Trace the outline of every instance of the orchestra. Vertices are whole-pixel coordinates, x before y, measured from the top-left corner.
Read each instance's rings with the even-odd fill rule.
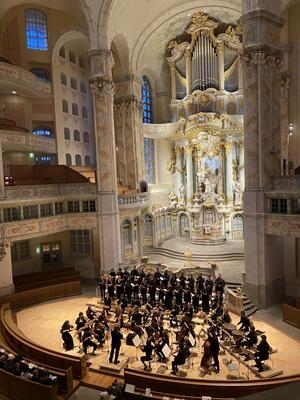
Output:
[[[185,276],[183,272],[179,275],[166,271],[161,271],[158,266],[154,273],[147,273],[134,267],[130,273],[120,268],[116,272],[112,269],[108,275],[100,277],[97,282],[100,296],[103,303],[103,310],[96,310],[89,304],[87,308],[85,317],[81,311],[75,321],[75,328],[71,326],[69,321],[65,321],[61,329],[62,338],[66,349],[72,349],[74,345],[70,331],[74,329],[79,340],[82,344],[84,353],[88,355],[88,348],[92,347],[92,355],[98,349],[104,346],[107,339],[111,337],[111,348],[109,356],[109,362],[119,363],[119,352],[123,335],[120,330],[124,328],[134,336],[138,336],[138,348],[146,354],[139,358],[145,370],[149,370],[152,360],[162,363],[171,362],[173,374],[177,374],[179,366],[195,355],[193,348],[200,348],[203,354],[199,359],[199,366],[205,373],[212,367],[215,373],[220,373],[219,353],[221,345],[230,355],[238,354],[242,361],[254,360],[259,373],[263,368],[263,361],[268,358],[271,348],[263,334],[258,345],[258,334],[252,322],[243,310],[237,325],[232,324],[230,313],[223,306],[223,297],[225,282],[219,273],[215,282],[209,277],[205,277],[201,274]],[[195,326],[196,322],[201,324],[200,332],[196,335]],[[203,338],[203,345],[199,344]]]

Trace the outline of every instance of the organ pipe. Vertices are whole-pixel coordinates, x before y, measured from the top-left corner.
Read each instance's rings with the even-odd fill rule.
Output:
[[[212,43],[209,38],[201,34],[200,34],[192,50],[191,59],[191,70],[192,86],[192,90],[204,90],[211,87],[217,88],[218,84],[218,61],[216,52]]]

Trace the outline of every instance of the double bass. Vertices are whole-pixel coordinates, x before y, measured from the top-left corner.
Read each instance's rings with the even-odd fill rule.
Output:
[[[204,353],[202,358],[201,361],[200,366],[205,369],[208,369],[209,367],[209,362],[212,356],[211,347],[211,339],[209,336],[204,343],[203,346]]]

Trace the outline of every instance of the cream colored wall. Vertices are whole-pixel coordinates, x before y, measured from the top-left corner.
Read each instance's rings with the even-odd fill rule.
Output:
[[[91,161],[91,165],[95,164],[94,140],[93,127],[93,117],[91,99],[88,86],[89,66],[88,59],[86,55],[87,43],[78,45],[78,41],[74,40],[64,44],[66,58],[59,57],[54,57],[53,70],[53,85],[55,105],[55,118],[57,137],[58,159],[59,164],[66,164],[66,153],[71,154],[72,160],[72,165],[75,165],[75,155],[80,153],[82,165],[85,165],[85,156],[89,156]],[[68,100],[69,113],[67,114],[62,112],[62,99]],[[70,50],[74,51],[76,58],[76,64],[70,64],[68,56]],[[79,112],[79,116],[72,115],[72,102],[78,104]],[[69,128],[71,140],[64,140],[64,127]],[[78,62],[79,55],[84,57],[85,68],[79,67]],[[82,118],[82,106],[86,107],[88,111],[88,119]],[[80,131],[80,142],[74,140],[74,129]],[[61,85],[61,73],[65,74],[67,78],[67,85]],[[83,138],[83,134],[86,130],[89,134],[89,143],[84,143]],[[77,90],[71,88],[71,80],[72,76],[77,82]],[[84,82],[86,87],[86,93],[82,93],[80,89],[81,82]]]
[[[289,122],[293,122],[295,126],[294,133],[290,138],[290,145],[289,158],[294,164],[294,168],[300,165],[300,115],[299,111],[300,105],[300,81],[299,77],[300,55],[300,27],[299,23],[300,17],[300,4],[298,4],[288,10],[288,37],[289,43],[292,47],[289,53],[289,66],[290,78],[289,101]]]

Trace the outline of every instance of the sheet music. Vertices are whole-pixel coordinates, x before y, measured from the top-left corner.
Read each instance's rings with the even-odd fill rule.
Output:
[[[171,350],[167,343],[163,346],[162,351],[163,355],[167,358],[170,356],[171,352]]]
[[[189,333],[189,338],[188,336],[191,346],[193,347],[194,346],[196,342],[195,339],[191,333]]]
[[[141,337],[140,339],[139,335],[135,335],[132,340],[133,343],[135,347],[138,347],[139,346],[141,342]]]
[[[125,386],[125,392],[130,393],[134,393],[135,389],[135,385],[131,384],[128,384],[128,382]]]

